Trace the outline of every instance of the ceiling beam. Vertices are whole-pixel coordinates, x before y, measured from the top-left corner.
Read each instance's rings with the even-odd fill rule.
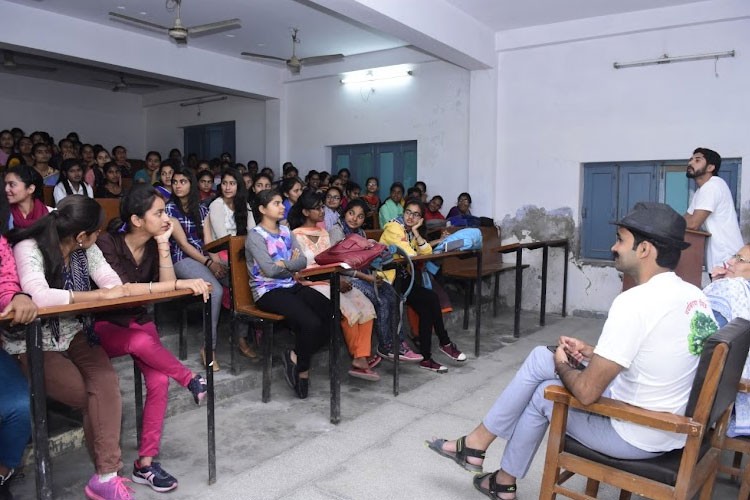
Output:
[[[3,20],[3,28],[0,32],[0,47],[24,51],[48,57],[134,73],[180,84],[199,86],[214,90],[226,90],[236,94],[252,97],[277,98],[281,97],[282,70],[266,65],[201,49],[190,45],[179,47],[170,40],[165,33],[163,37],[151,36],[52,12],[15,3],[0,0],[0,10]]]
[[[344,16],[363,25],[395,37],[439,58],[469,70],[487,69],[495,66],[496,62],[494,32],[488,27],[453,5],[443,0],[309,0],[309,2]]]

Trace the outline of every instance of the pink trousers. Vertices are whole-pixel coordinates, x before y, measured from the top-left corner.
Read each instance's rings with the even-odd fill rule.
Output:
[[[127,328],[105,321],[97,321],[94,326],[95,333],[99,336],[103,348],[110,358],[126,355],[131,355],[144,377],[147,391],[144,409],[139,456],[153,457],[158,455],[168,397],[169,378],[173,379],[186,388],[193,375],[191,371],[187,368],[167,349],[161,343],[156,326],[152,321],[141,325],[132,320]]]

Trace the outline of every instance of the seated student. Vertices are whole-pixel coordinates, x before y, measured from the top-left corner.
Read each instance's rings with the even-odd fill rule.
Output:
[[[17,141],[17,146],[18,152],[23,158],[23,164],[30,166],[33,166],[34,162],[33,156],[31,152],[33,148],[33,144],[32,140],[28,137],[23,137]]]
[[[413,186],[409,188],[408,188],[405,199],[409,199],[416,198],[422,200],[423,191],[422,193],[422,191],[419,187]]]
[[[307,188],[318,192],[320,185],[320,176],[318,170],[310,170],[306,176],[305,181]]]
[[[336,188],[340,191],[341,195],[341,202],[346,202],[346,197],[345,195],[346,191],[346,182],[344,182],[343,177],[333,176],[330,180],[330,186]]]
[[[10,212],[8,223],[8,229],[28,227],[52,210],[43,203],[43,185],[41,177],[33,168],[24,165],[13,167],[6,171],[4,176],[5,184],[5,193]]]
[[[459,362],[465,362],[467,358],[450,339],[444,325],[439,299],[435,292],[422,286],[420,279],[416,278],[411,291],[407,299],[407,304],[415,311],[419,318],[418,347],[424,359],[420,363],[420,367],[439,373],[445,373],[448,369],[432,359],[431,352],[432,332],[434,331],[440,342],[440,351],[453,360]],[[381,236],[380,242],[387,245],[396,245],[410,255],[432,254],[432,247],[425,239],[423,226],[424,220],[423,215],[424,207],[420,200],[415,198],[407,200],[403,215],[396,218],[387,223]],[[387,271],[385,275],[389,282],[393,283],[397,271]]]
[[[366,270],[351,272],[351,285],[363,293],[375,307],[377,316],[375,320],[378,337],[378,346],[377,351],[379,356],[391,360],[394,356],[392,346],[392,332],[398,328],[399,320],[399,296],[391,284],[376,275]],[[351,201],[340,221],[334,225],[329,234],[331,245],[334,245],[350,234],[356,234],[366,237],[362,227],[365,221],[366,203],[359,198]],[[399,348],[399,360],[409,362],[418,362],[423,360],[422,356],[412,351],[405,342],[403,329],[398,332],[401,340]]]
[[[349,202],[355,199],[359,199],[361,195],[361,187],[355,182],[351,181],[346,184],[345,196],[342,200],[340,211],[341,214],[346,210]]]
[[[616,269],[631,276],[637,285],[619,295],[613,302],[601,335],[595,347],[575,338],[562,336],[554,354],[543,346],[534,348],[510,383],[500,395],[482,422],[468,435],[455,441],[434,439],[427,444],[431,449],[473,472],[481,472],[485,449],[498,437],[507,440],[499,470],[475,476],[474,486],[491,498],[515,498],[517,479],[525,476],[544,436],[552,411],[553,402],[544,398],[544,389],[550,385],[563,385],[585,406],[605,396],[650,410],[684,415],[699,359],[700,346],[717,328],[705,296],[698,288],[683,281],[673,271],[679,260],[681,250],[689,246],[684,241],[686,223],[680,214],[667,205],[656,203],[637,203],[634,209],[617,223],[617,237],[612,249]],[[653,458],[671,450],[685,447],[685,436],[620,421],[578,410],[567,413],[567,434],[599,453],[628,460]],[[575,370],[568,360],[570,356],[579,362],[589,361],[585,370]],[[707,326],[696,332],[690,324],[699,318]]]
[[[380,199],[378,194],[379,188],[379,180],[375,177],[369,177],[366,182],[365,192],[361,197],[367,205],[366,218],[364,229],[375,229],[371,227],[374,223],[372,220],[373,214],[377,213],[380,207]]]
[[[98,343],[89,314],[53,318],[42,325],[43,338],[45,390],[49,397],[82,412],[85,439],[95,463],[96,472],[85,487],[86,498],[111,500],[132,499],[131,490],[117,473],[121,467],[120,432],[122,408],[118,377],[105,351]],[[10,232],[7,239],[13,244],[20,283],[24,292],[30,294],[38,307],[44,307],[119,298],[129,295],[128,291],[94,244],[105,215],[101,208],[91,197],[71,196],[62,200],[56,210],[26,228]],[[3,333],[4,347],[9,354],[17,356],[23,371],[28,376],[28,361],[24,334]],[[98,290],[91,290],[91,280],[98,286]]]
[[[226,267],[221,264],[217,255],[204,253],[203,222],[208,214],[208,208],[200,203],[196,181],[190,169],[183,167],[177,169],[172,177],[173,193],[165,208],[168,215],[181,227],[178,231],[176,227],[169,244],[176,276],[182,279],[202,279],[212,285],[211,302],[213,344],[215,349],[217,338],[217,329],[223,296],[222,281],[226,282]],[[205,349],[201,348],[200,352],[204,367],[206,364]],[[220,371],[218,361],[214,358],[213,371]]]
[[[65,197],[71,195],[79,195],[86,196],[93,198],[93,189],[83,181],[83,170],[80,159],[67,159],[62,162],[60,173],[60,179],[55,187],[53,191],[53,196],[56,204]]]
[[[95,190],[96,198],[115,198],[120,199],[123,195],[122,180],[120,168],[115,162],[110,162],[105,165],[104,170],[105,180],[102,186]]]
[[[214,174],[210,171],[203,170],[197,175],[198,183],[198,191],[200,202],[205,204],[207,206],[211,203],[216,196],[216,192],[214,190]]]
[[[59,175],[59,171],[54,168],[50,165],[51,154],[50,147],[47,143],[36,143],[32,148],[32,154],[34,161],[33,167],[43,179],[43,184],[47,186],[53,186],[57,183]]]
[[[447,216],[448,220],[449,219],[455,216],[472,216],[470,208],[472,201],[471,197],[469,193],[464,192],[459,195],[457,201],[457,205],[451,208]]]
[[[325,193],[324,198],[324,220],[318,225],[328,231],[340,220],[340,208],[342,196],[342,192],[338,187],[331,185]]]
[[[436,195],[430,201],[427,205],[424,218],[425,218],[425,221],[438,220],[445,220],[445,218],[440,211],[442,207],[443,203],[443,199],[440,195]]]
[[[297,177],[285,177],[281,182],[279,190],[281,192],[285,209],[284,219],[286,219],[292,206],[296,203],[303,191],[304,185],[302,181]]]
[[[15,469],[21,465],[21,460],[31,433],[31,417],[29,404],[30,400],[27,380],[23,375],[16,361],[3,348],[3,341],[0,337],[0,378],[3,382],[3,396],[0,400],[0,499],[12,499],[9,483]],[[34,320],[37,314],[37,307],[28,296],[21,291],[12,250],[4,237],[0,236],[0,311],[0,317],[4,317],[10,312],[14,313],[14,325],[26,324]],[[7,212],[7,203],[0,201],[5,207]]]
[[[161,162],[157,175],[158,180],[153,185],[159,195],[167,201],[172,197],[172,177],[175,171],[175,165],[173,161],[169,159]]]
[[[81,153],[81,159],[83,168],[86,173],[88,170],[96,161],[94,150],[92,144],[83,144],[80,149]]]
[[[183,167],[183,159],[181,151],[177,148],[172,148],[169,153],[168,158],[171,162],[174,168]]]
[[[351,174],[348,168],[341,168],[336,174],[336,175],[341,181],[341,186],[340,186],[343,190],[346,186],[350,180],[351,176]]]
[[[122,177],[127,178],[132,177],[132,169],[130,164],[127,158],[127,152],[126,148],[120,145],[116,145],[112,150],[112,157],[119,168]]]
[[[7,165],[8,156],[14,152],[14,148],[15,140],[10,130],[2,130],[0,133],[0,167],[3,167]]]
[[[319,189],[324,192],[328,189],[330,185],[331,177],[330,173],[325,171],[320,171],[319,176],[320,180]]]
[[[249,196],[252,191],[253,179],[253,174],[250,174],[252,173],[246,171],[242,173],[242,179],[247,191]]]
[[[273,189],[258,192],[254,209],[257,225],[249,232],[245,246],[251,288],[255,304],[264,311],[282,315],[295,333],[295,349],[285,351],[283,358],[286,381],[301,400],[307,398],[309,387],[309,372],[311,356],[328,342],[330,330],[331,302],[316,290],[302,285],[295,281],[292,274],[306,267],[307,260],[295,238],[287,227],[279,224],[283,217],[284,208],[280,194]]]
[[[373,305],[361,291],[353,287],[347,279],[341,278],[340,308],[342,317],[341,322],[343,336],[353,360],[349,372],[351,376],[377,382],[379,375],[371,369],[375,366],[376,360],[371,358],[371,339],[375,310]],[[307,260],[308,268],[317,266],[314,256],[331,247],[331,243],[328,232],[315,224],[323,221],[323,195],[307,189],[292,209],[288,219],[289,225]],[[330,286],[328,282],[318,282],[309,285],[330,299]]]
[[[253,179],[252,187],[249,191],[249,196],[250,204],[254,211],[256,195],[262,191],[266,190],[271,189],[273,181],[273,177],[263,173],[261,173],[256,175]]]
[[[193,372],[182,364],[171,352],[162,345],[156,325],[145,307],[99,314],[94,325],[94,330],[109,358],[130,355],[144,376],[147,393],[143,412],[141,440],[138,459],[134,462],[132,477],[134,482],[148,485],[157,492],[167,492],[177,487],[177,480],[163,469],[160,463],[152,460],[158,455],[168,399],[168,390],[170,377],[189,390],[197,405],[206,396],[206,382],[202,375]],[[165,211],[165,203],[151,186],[137,185],[121,200],[120,217],[111,221],[107,232],[99,236],[96,245],[130,293],[136,295],[188,289],[208,300],[209,284],[199,279],[176,279],[169,250],[169,238],[172,233],[172,223]]]
[[[133,178],[134,183],[140,183],[149,185],[153,185],[158,180],[158,173],[162,161],[160,153],[156,151],[149,151],[146,156],[145,163],[145,167],[136,172]]]
[[[417,181],[414,185],[414,187],[419,188],[421,192],[421,200],[423,203],[427,203],[427,188],[426,184],[422,181]]]
[[[105,183],[104,172],[104,166],[112,161],[108,152],[108,151],[99,145],[94,146],[95,162],[89,166],[84,176],[85,181],[95,192]]]
[[[387,223],[403,214],[403,203],[404,187],[402,183],[398,182],[394,182],[390,188],[390,196],[379,209],[379,219],[380,227],[384,228]]]

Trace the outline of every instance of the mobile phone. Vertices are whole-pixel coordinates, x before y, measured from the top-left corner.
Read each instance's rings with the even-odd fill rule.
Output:
[[[574,369],[583,370],[587,366],[577,361],[573,356],[567,353],[568,362]],[[557,351],[558,345],[547,345],[547,349],[554,353]]]

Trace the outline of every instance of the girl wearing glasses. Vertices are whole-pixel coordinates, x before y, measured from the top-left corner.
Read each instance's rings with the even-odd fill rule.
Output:
[[[340,219],[340,215],[339,211],[343,194],[341,190],[338,187],[331,185],[325,193],[324,202],[324,219],[318,224],[328,232]]]
[[[179,167],[171,178],[173,193],[165,208],[166,213],[171,217],[174,229],[170,242],[170,250],[176,276],[180,279],[202,279],[212,285],[211,302],[213,344],[215,349],[217,339],[217,328],[223,295],[222,281],[226,281],[226,268],[221,264],[218,256],[204,251],[203,229],[204,221],[208,215],[208,208],[200,203],[195,177],[189,168]],[[206,362],[204,348],[200,349],[201,356],[204,366]],[[213,370],[219,371],[218,362],[214,359]]]
[[[446,373],[448,368],[434,361],[431,356],[431,342],[433,329],[439,340],[441,352],[456,362],[464,362],[467,358],[450,339],[444,325],[440,303],[437,295],[433,290],[422,287],[420,279],[415,279],[412,289],[407,299],[407,303],[416,313],[419,318],[419,328],[418,339],[415,343],[424,359],[420,363],[420,367],[439,373]],[[425,212],[424,204],[419,199],[413,198],[406,202],[403,215],[396,218],[386,224],[380,242],[387,245],[396,245],[410,255],[424,255],[432,253],[432,248],[429,242],[425,239],[424,222],[423,216]],[[389,282],[393,283],[397,271],[385,271],[385,275]],[[400,267],[399,272],[406,273]],[[404,275],[402,278],[410,279]]]
[[[381,359],[376,356],[371,358],[371,340],[375,311],[373,305],[361,291],[353,287],[349,280],[341,278],[340,306],[342,317],[341,325],[344,338],[353,359],[349,374],[354,377],[376,382],[381,378],[373,369]],[[317,226],[323,219],[323,195],[307,189],[302,195],[289,214],[289,224],[308,262],[308,267],[316,267],[315,256],[332,246],[328,231]],[[330,299],[330,287],[328,282],[317,282],[310,285],[319,292]]]

